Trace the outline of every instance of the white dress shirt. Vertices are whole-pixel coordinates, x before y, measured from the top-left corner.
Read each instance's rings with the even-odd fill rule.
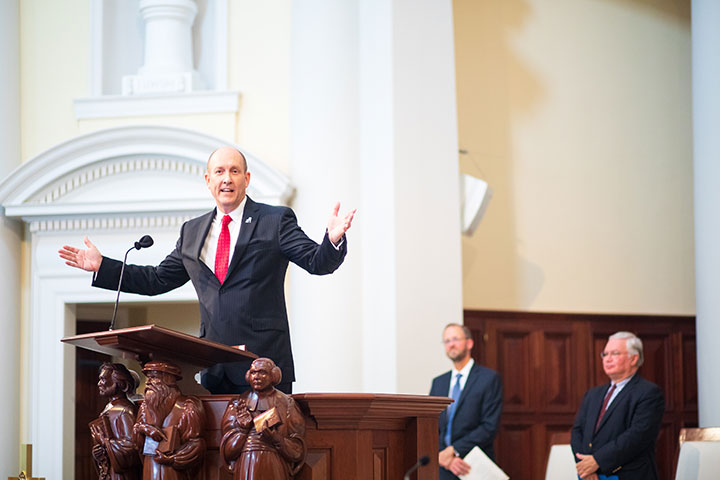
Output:
[[[615,387],[616,387],[613,393],[609,399],[606,409],[607,410],[612,402],[617,396],[620,392],[627,384],[633,377],[634,375],[631,376],[619,382],[615,383]]]
[[[462,369],[458,371],[453,367],[451,374],[451,380],[449,389],[448,393],[448,397],[450,397],[454,386],[457,381],[457,374],[459,373],[462,375],[460,379],[460,387],[461,391],[463,390],[467,381],[468,376],[471,369],[474,364],[474,359],[470,358],[468,362]]]

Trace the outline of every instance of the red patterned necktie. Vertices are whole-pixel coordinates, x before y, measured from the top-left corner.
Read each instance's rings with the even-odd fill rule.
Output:
[[[613,384],[606,394],[600,413],[596,423],[595,430],[596,432],[598,428],[605,413],[606,412],[609,401],[617,385]]]
[[[215,261],[215,273],[221,284],[224,282],[228,269],[230,246],[230,234],[228,225],[233,219],[228,215],[224,215],[220,234],[218,240]]]

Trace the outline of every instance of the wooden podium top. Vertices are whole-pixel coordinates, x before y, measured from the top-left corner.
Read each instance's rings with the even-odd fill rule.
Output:
[[[179,332],[152,324],[122,329],[111,330],[79,335],[64,338],[60,341],[82,348],[105,354],[132,358],[142,363],[152,360],[169,360],[179,365],[201,369],[210,367],[219,363],[245,361],[257,358],[255,354],[222,344]]]
[[[319,430],[343,428],[364,429],[403,429],[408,418],[415,417],[433,418],[436,422],[440,413],[453,401],[449,398],[420,395],[358,393],[304,393],[291,395],[315,421]]]

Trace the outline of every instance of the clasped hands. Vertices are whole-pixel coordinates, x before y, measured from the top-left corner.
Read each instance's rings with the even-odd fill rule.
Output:
[[[592,455],[576,453],[576,456],[580,461],[576,463],[576,469],[579,476],[584,480],[598,480],[598,476],[595,472],[598,470],[599,466]]]
[[[440,451],[438,459],[440,466],[450,471],[456,476],[465,475],[470,472],[470,465],[461,458],[455,455],[455,449],[451,446],[447,446],[444,450]]]

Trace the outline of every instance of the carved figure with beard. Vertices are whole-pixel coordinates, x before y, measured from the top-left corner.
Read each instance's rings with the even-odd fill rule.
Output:
[[[180,480],[192,478],[202,464],[206,448],[205,442],[202,437],[205,424],[205,413],[201,402],[196,396],[183,396],[176,382],[182,378],[178,367],[170,363],[155,361],[144,364],[143,371],[147,377],[144,401],[140,408],[134,428],[136,443],[143,459],[143,480]],[[177,429],[178,445],[171,451],[164,452],[154,446],[152,441],[161,442],[170,440],[165,433],[171,430],[169,426]]]
[[[273,387],[281,382],[282,373],[272,360],[265,358],[259,358],[254,361],[246,374],[246,379],[252,387],[252,391],[244,393],[229,402],[222,420],[222,431],[223,435],[220,446],[220,454],[233,473],[233,480],[289,480],[297,473],[304,463],[306,452],[304,439],[305,427],[305,420],[295,401],[289,396]],[[259,433],[253,420],[273,408],[275,409],[275,425],[263,428]]]
[[[99,418],[90,424],[91,433],[93,441],[92,454],[100,480],[135,480],[140,478],[140,461],[133,438],[133,426],[137,412],[137,407],[128,396],[134,394],[138,383],[137,379],[123,364],[115,363],[103,363],[99,372],[98,390],[100,395],[109,399]]]

